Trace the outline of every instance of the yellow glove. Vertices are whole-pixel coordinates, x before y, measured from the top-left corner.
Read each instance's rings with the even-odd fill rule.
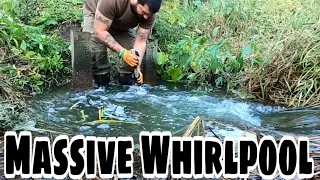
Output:
[[[121,57],[124,61],[126,63],[130,66],[133,67],[137,67],[139,62],[139,58],[138,60],[139,55],[137,51],[133,49],[129,50],[125,49],[120,52],[119,57]]]

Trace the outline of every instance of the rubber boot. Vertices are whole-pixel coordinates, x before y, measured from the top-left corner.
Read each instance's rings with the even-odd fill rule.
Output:
[[[121,74],[117,77],[118,81],[121,85],[131,85],[135,84],[136,80],[135,82],[134,74],[128,74],[130,73],[126,74],[128,73],[124,74]]]
[[[109,84],[110,80],[110,75],[108,74],[100,74],[98,75],[93,75],[93,77],[95,81],[95,83],[99,86],[101,86]]]

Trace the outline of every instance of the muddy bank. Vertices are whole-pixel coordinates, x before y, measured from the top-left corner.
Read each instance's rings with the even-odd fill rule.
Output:
[[[12,80],[0,72],[0,135],[2,135],[7,131],[12,130],[15,126],[17,124],[25,120],[30,118],[27,113],[26,104],[27,102],[21,92],[18,92],[14,87]]]
[[[76,22],[75,22],[68,21],[64,22],[60,24],[56,27],[54,31],[60,35],[64,40],[65,41],[68,43],[72,42],[71,41],[70,36],[71,38],[70,34],[71,36],[70,32],[73,31],[80,32],[82,31],[81,24],[80,24]]]

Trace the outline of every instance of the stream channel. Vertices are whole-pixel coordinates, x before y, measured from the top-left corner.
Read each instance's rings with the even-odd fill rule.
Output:
[[[66,133],[72,136],[78,134],[108,137],[127,136],[132,136],[135,144],[139,144],[139,135],[140,131],[170,131],[173,135],[182,136],[187,129],[196,117],[199,116],[205,121],[206,131],[208,136],[212,136],[213,132],[220,137],[230,136],[236,139],[243,135],[251,136],[245,130],[249,128],[256,128],[263,132],[277,131],[283,133],[289,133],[298,136],[320,136],[320,107],[301,110],[292,110],[277,106],[272,106],[240,100],[226,94],[223,90],[218,90],[208,93],[196,91],[196,87],[188,87],[178,84],[163,82],[153,86],[143,85],[139,90],[137,86],[130,86],[110,85],[103,87],[89,90],[85,92],[73,92],[68,88],[56,88],[44,94],[36,96],[30,105],[29,109],[34,118],[16,126],[16,130],[47,131]],[[102,119],[111,119],[121,121],[115,123],[87,124],[90,122],[98,120],[98,108],[102,106]],[[213,121],[218,122],[218,125],[212,125]]]

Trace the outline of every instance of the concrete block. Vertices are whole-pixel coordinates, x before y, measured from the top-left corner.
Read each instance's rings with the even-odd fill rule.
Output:
[[[79,32],[71,30],[71,45],[72,67],[72,86],[73,90],[77,91],[81,91],[91,89],[93,86],[92,65],[90,46],[91,34],[86,32]]]
[[[144,60],[143,61],[143,71],[145,84],[154,85],[156,85],[157,77],[156,65],[157,61],[157,54],[158,44],[158,40],[154,39],[155,40],[148,40],[147,45],[147,47]]]

